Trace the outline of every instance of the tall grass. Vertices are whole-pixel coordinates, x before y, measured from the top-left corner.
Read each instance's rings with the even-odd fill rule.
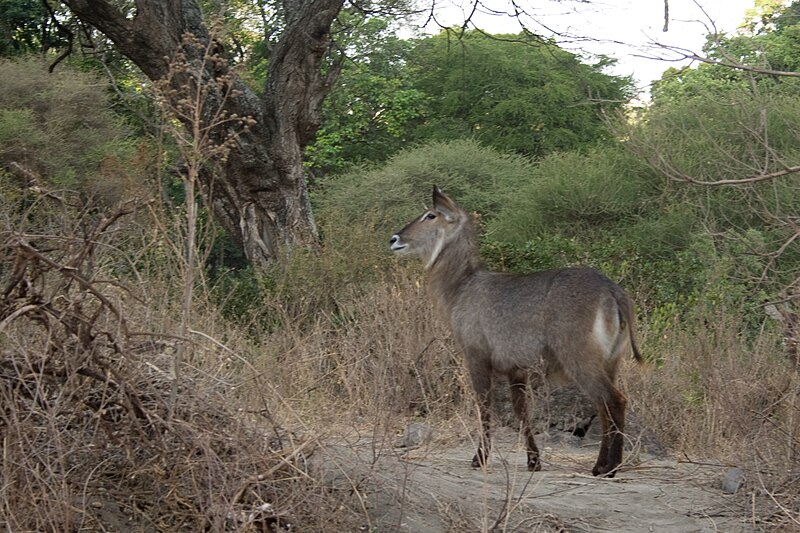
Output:
[[[320,447],[318,433],[303,421],[308,408],[281,397],[282,382],[261,360],[263,346],[234,323],[224,320],[201,284],[194,304],[192,328],[183,337],[179,335],[183,275],[179,265],[158,254],[171,252],[170,247],[141,254],[153,235],[139,232],[132,207],[71,209],[77,198],[66,192],[42,191],[28,198],[27,209],[5,218],[0,241],[1,275],[0,326],[2,353],[0,360],[0,425],[2,429],[0,480],[0,524],[10,531],[126,530],[130,531],[223,530],[254,531],[291,523],[300,531],[317,531],[322,518],[330,527],[351,530],[365,522],[362,509],[350,493],[328,494],[323,484],[296,467]],[[172,372],[178,341],[188,345],[178,376]],[[42,205],[52,219],[31,216]],[[295,346],[286,338],[272,346]],[[61,214],[60,227],[49,223]]]
[[[623,380],[631,409],[645,428],[651,428],[665,449],[682,461],[716,464],[744,469],[748,476],[746,486],[739,498],[750,498],[753,518],[768,530],[793,530],[800,525],[800,496],[796,489],[800,476],[800,371],[786,356],[778,335],[764,331],[754,339],[742,334],[744,319],[738,315],[725,312],[683,325],[661,338],[655,336],[648,339],[645,349],[651,357],[657,357],[662,363],[643,372],[633,369],[623,372]]]
[[[410,420],[423,420],[462,440],[478,427],[472,394],[460,356],[427,297],[424,273],[418,264],[398,262],[388,256],[382,225],[330,212],[321,222],[325,245],[320,252],[297,253],[268,273],[197,279],[191,326],[184,337],[179,335],[183,273],[170,214],[142,204],[115,209],[80,205],[77,194],[9,187],[0,191],[9,206],[0,235],[0,423],[3,464],[0,468],[0,522],[11,531],[126,530],[257,531],[288,524],[298,531],[354,531],[377,523],[367,493],[379,490],[382,478],[371,470],[335,483],[319,466],[342,435],[367,432],[380,454]],[[800,376],[783,355],[779,331],[753,329],[759,321],[725,299],[665,318],[646,306],[640,317],[640,344],[653,364],[644,369],[623,365],[622,385],[641,427],[655,434],[667,451],[685,460],[710,461],[746,468],[748,504],[764,525],[789,528],[797,525],[800,498],[794,488],[800,480]],[[170,372],[178,341],[187,343],[179,375]],[[453,513],[443,507],[441,519],[458,529]],[[170,391],[177,390],[172,417]]]
[[[444,428],[464,426],[452,421],[473,420],[473,401],[460,358],[426,294],[424,274],[417,264],[382,264],[376,244],[374,253],[356,257],[342,248],[296,258],[285,274],[263,281],[263,299],[251,302],[277,318],[261,330],[257,319],[244,323],[223,315],[212,292],[200,288],[193,312],[194,318],[175,415],[168,420],[171,363],[179,320],[180,273],[158,272],[152,255],[148,268],[120,276],[118,264],[134,264],[114,246],[95,247],[91,285],[121,311],[129,332],[124,335],[113,312],[101,311],[86,336],[75,335],[59,317],[93,317],[101,307],[90,293],[64,281],[70,269],[51,268],[43,278],[29,268],[20,280],[31,279],[51,305],[64,305],[44,329],[19,286],[4,296],[2,386],[3,412],[2,520],[10,530],[130,529],[137,530],[211,529],[248,531],[283,521],[301,531],[354,530],[375,520],[360,494],[370,489],[359,480],[348,490],[333,489],[328,479],[303,466],[333,438],[356,428],[388,442],[411,418]],[[797,517],[798,497],[791,489],[800,474],[798,454],[800,439],[800,377],[782,356],[777,334],[742,335],[742,317],[729,310],[668,329],[653,330],[642,316],[642,346],[650,358],[661,362],[644,370],[626,364],[622,384],[640,424],[654,432],[668,451],[686,460],[711,460],[745,467],[758,514],[767,523],[789,527]],[[4,232],[4,264],[12,264],[19,231]],[[2,271],[4,288],[13,285],[13,270]],[[96,242],[121,236],[122,224]],[[46,256],[65,263],[67,249]],[[314,305],[281,305],[304,299]],[[136,398],[142,412],[137,415],[130,398]],[[358,269],[372,274],[359,280]]]

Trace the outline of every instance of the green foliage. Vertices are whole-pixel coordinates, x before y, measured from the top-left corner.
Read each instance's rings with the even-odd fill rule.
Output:
[[[142,153],[137,142],[128,138],[126,128],[111,111],[105,89],[107,84],[94,76],[62,66],[54,74],[49,74],[43,61],[36,59],[0,62],[0,138],[4,141],[0,150],[0,158],[5,167],[20,169],[30,179],[41,179],[44,185],[77,189],[87,194],[100,195],[110,202],[118,200],[123,191],[140,185],[142,166],[138,163]]]
[[[5,157],[11,156],[22,157],[29,156],[26,152],[30,151],[34,152],[41,148],[43,136],[36,125],[33,110],[29,109],[1,109],[0,114],[0,156]]]
[[[63,25],[54,23],[43,2],[39,0],[0,0],[0,57],[11,57],[33,52],[45,52],[52,48],[57,48],[66,45],[68,38],[68,34]],[[57,17],[64,23],[63,8],[56,4],[52,9],[58,13]]]
[[[447,142],[435,142],[406,150],[396,155],[384,167],[373,169],[361,169],[327,180],[323,188],[312,196],[319,218],[323,220],[333,214],[355,223],[372,220],[376,230],[386,233],[397,230],[398,226],[421,212],[423,206],[430,202],[432,186],[436,184],[458,199],[465,208],[476,211],[488,219],[496,215],[518,188],[528,180],[533,167],[527,159],[519,155],[499,153],[472,140],[458,140]]]
[[[772,69],[782,71],[800,71],[800,2],[795,1],[786,7],[783,2],[769,1],[763,8],[760,19],[761,27],[756,24],[751,26],[753,48],[760,45],[762,62]]]
[[[529,179],[515,193],[503,210],[489,226],[488,231],[492,238],[519,244],[558,231],[573,235],[597,224],[609,224],[635,216],[643,210],[647,203],[648,196],[658,192],[658,188],[653,186],[653,175],[643,164],[620,146],[609,145],[591,150],[584,154],[576,152],[560,153],[546,157],[537,164]]]
[[[656,107],[672,103],[682,103],[695,98],[720,100],[747,91],[756,96],[767,91],[774,95],[796,95],[800,89],[800,80],[793,76],[776,76],[759,74],[757,70],[787,72],[800,72],[800,2],[795,2],[781,10],[774,5],[765,6],[760,18],[760,24],[750,24],[750,33],[719,37],[715,40],[710,37],[705,49],[708,58],[720,64],[701,63],[697,68],[668,69],[659,81],[653,83],[652,96]],[[753,67],[756,72],[745,69],[733,68],[730,65]]]
[[[416,40],[400,40],[387,20],[372,18],[361,24],[349,37],[348,55],[351,59],[343,67],[339,81],[325,105],[325,119],[316,141],[307,152],[311,166],[323,172],[341,171],[351,164],[383,161],[412,142],[445,141],[457,138],[478,138],[484,144],[500,150],[538,156],[556,151],[587,147],[610,137],[601,117],[604,112],[620,107],[630,96],[630,79],[605,75],[601,71],[612,62],[608,58],[590,66],[552,43],[530,43],[517,36],[489,36],[480,32],[466,32],[460,40],[452,40],[451,32]]]
[[[680,189],[684,200],[696,205],[710,231],[728,238],[722,245],[738,265],[752,265],[738,275],[743,279],[760,280],[775,292],[797,281],[800,250],[790,242],[794,237],[791,220],[796,217],[800,199],[797,172],[758,181],[745,181],[754,177],[783,172],[786,168],[800,166],[800,147],[796,126],[800,118],[800,95],[763,89],[754,92],[730,80],[725,99],[697,96],[659,101],[644,115],[644,119],[626,132],[629,146],[655,169],[673,180],[697,183]],[[754,233],[763,236],[765,246],[758,246],[748,237]],[[759,259],[759,268],[751,264],[754,257]]]
[[[630,146],[658,168],[671,173],[671,177],[679,179],[689,178],[699,182],[710,182],[778,171],[787,167],[800,164],[800,145],[797,141],[796,125],[800,119],[800,95],[754,94],[747,90],[732,88],[723,102],[713,98],[692,98],[655,105],[647,112],[643,121],[629,130]],[[738,214],[730,208],[732,203],[745,202],[752,189],[744,185],[731,189],[716,189],[712,191],[710,205],[718,217],[723,210],[739,219],[757,216],[756,209],[739,210]],[[790,180],[773,183],[780,190],[777,198],[788,206],[798,199]],[[768,152],[776,155],[764,158]]]
[[[466,32],[460,40],[454,40],[450,31],[444,31],[438,35],[419,41],[408,61],[414,70],[415,87],[430,97],[430,107],[425,121],[415,132],[416,138],[422,140],[439,140],[476,135],[484,143],[504,151],[509,150],[534,156],[589,146],[609,137],[601,117],[603,111],[621,107],[630,98],[631,80],[601,73],[611,62],[606,59],[594,65],[583,64],[575,55],[561,49],[553,43],[526,42],[523,36],[504,35],[490,36],[478,31]]]
[[[381,18],[370,18],[355,26],[348,37],[348,60],[344,64],[336,86],[324,104],[324,121],[315,141],[307,150],[308,164],[314,169],[325,173],[342,171],[352,165],[372,161],[383,161],[409,143],[412,125],[426,113],[427,95],[412,87],[411,72],[404,65],[413,42],[398,38],[389,20]]]
[[[697,274],[702,290],[694,289],[690,299],[699,314],[721,306],[736,308],[750,332],[758,331],[764,316],[762,302],[794,294],[800,274],[800,250],[796,243],[796,224],[800,195],[797,172],[786,171],[800,166],[800,147],[797,124],[800,119],[800,80],[795,76],[773,75],[769,71],[797,72],[800,67],[800,1],[782,9],[773,1],[759,1],[759,20],[748,25],[749,31],[715,41],[710,40],[705,53],[720,64],[703,64],[698,67],[667,71],[653,90],[653,103],[639,118],[620,133],[630,148],[656,171],[674,183],[683,182],[687,185],[669,191],[669,200],[677,205],[681,200],[703,227],[687,251],[701,241],[709,243],[703,270]],[[746,69],[730,68],[731,64],[745,65]],[[666,323],[662,317],[655,323]]]

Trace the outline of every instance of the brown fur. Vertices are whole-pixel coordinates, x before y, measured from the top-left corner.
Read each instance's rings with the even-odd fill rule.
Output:
[[[477,254],[477,231],[472,217],[438,189],[434,188],[432,208],[392,237],[391,248],[398,253],[407,253],[421,257],[429,273],[429,290],[440,313],[450,326],[456,341],[465,354],[466,363],[479,404],[483,429],[482,440],[473,461],[475,467],[486,464],[490,447],[490,393],[493,372],[507,375],[510,381],[514,410],[522,421],[530,470],[540,470],[541,464],[528,414],[527,393],[529,371],[533,369],[550,376],[557,374],[575,381],[595,403],[602,424],[603,438],[593,474],[613,477],[622,459],[623,437],[626,399],[614,384],[620,355],[630,350],[639,362],[641,356],[634,340],[633,305],[623,289],[596,270],[589,268],[568,268],[522,275],[487,271],[482,267]]]

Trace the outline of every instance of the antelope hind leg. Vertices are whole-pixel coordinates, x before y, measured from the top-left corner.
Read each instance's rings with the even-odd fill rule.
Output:
[[[626,399],[616,388],[612,388],[609,395],[610,399],[597,406],[603,427],[603,437],[597,461],[592,471],[593,475],[613,478],[622,460],[624,441],[623,436]]]

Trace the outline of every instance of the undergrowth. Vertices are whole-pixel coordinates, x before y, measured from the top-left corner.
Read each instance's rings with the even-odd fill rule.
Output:
[[[282,269],[248,280],[247,302],[220,299],[219,288],[201,279],[188,339],[177,339],[181,274],[167,257],[170,247],[141,254],[153,235],[139,230],[148,204],[126,204],[115,210],[72,210],[45,193],[27,204],[50,215],[36,218],[31,210],[3,227],[0,387],[3,465],[0,474],[3,525],[9,530],[260,531],[291,525],[295,531],[347,531],[374,526],[367,495],[381,484],[374,472],[336,487],[319,471],[319,458],[339,435],[357,430],[389,444],[411,419],[460,428],[454,421],[474,420],[474,403],[460,357],[426,295],[424,273],[416,263],[396,263],[382,254],[383,242],[367,229],[349,232],[350,243],[363,253],[354,257],[343,236],[328,226],[326,248],[318,254],[297,254]],[[639,425],[654,433],[669,453],[693,460],[709,459],[748,470],[746,496],[764,526],[790,527],[797,522],[800,500],[793,489],[800,480],[800,376],[783,355],[779,332],[767,328],[755,333],[740,309],[722,304],[665,324],[650,321],[645,308],[640,319],[639,343],[651,363],[644,369],[625,364],[622,373],[623,387]],[[189,342],[182,373],[177,378],[170,371],[177,341]],[[169,396],[179,378],[177,404]],[[32,231],[34,223],[51,232]]]

